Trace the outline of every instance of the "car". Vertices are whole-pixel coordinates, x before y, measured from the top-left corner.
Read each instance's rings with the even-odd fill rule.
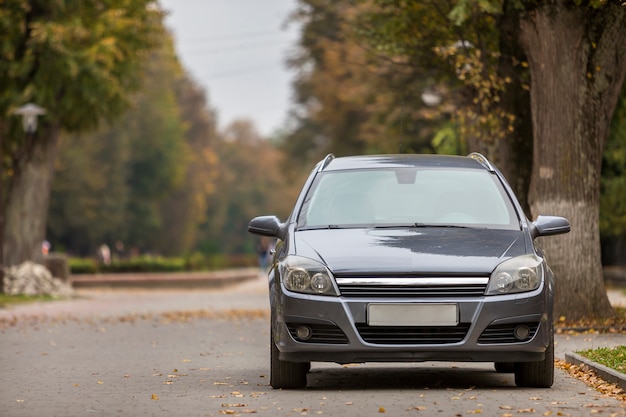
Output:
[[[449,361],[462,362],[493,362],[498,372],[514,372],[516,386],[550,388],[554,378],[553,300],[555,285],[554,276],[535,238],[570,232],[569,220],[556,216],[540,216],[530,222],[502,173],[484,156],[475,152],[465,156],[400,154],[335,157],[331,154],[317,164],[306,181],[289,217],[283,222],[275,215],[258,216],[248,223],[248,232],[277,239],[268,275],[270,306],[270,385],[276,389],[305,388],[312,361],[340,363]]]

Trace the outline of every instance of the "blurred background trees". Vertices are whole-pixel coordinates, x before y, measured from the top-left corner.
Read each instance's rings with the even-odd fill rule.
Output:
[[[218,132],[216,120],[218,109],[211,107],[210,92],[203,91],[181,66],[167,32],[142,57],[142,69],[137,77],[143,87],[127,96],[128,106],[116,113],[119,106],[95,113],[78,108],[66,126],[77,126],[84,116],[96,130],[63,128],[59,139],[46,235],[54,250],[81,256],[94,256],[103,243],[124,255],[148,253],[176,256],[185,255],[254,254],[256,239],[246,233],[247,220],[256,215],[274,213],[285,219],[303,180],[315,163],[330,152],[337,154],[405,152],[464,154],[477,149],[497,162],[523,201],[528,193],[533,148],[530,115],[529,70],[522,48],[517,44],[519,11],[510,8],[511,2],[482,2],[480,8],[471,9],[468,2],[411,2],[391,0],[328,1],[324,0],[301,0],[291,18],[303,24],[299,43],[286,61],[295,73],[294,102],[289,123],[271,138],[261,137],[251,121],[239,120]],[[605,263],[623,262],[626,237],[626,89],[623,89],[604,149],[600,204],[600,223]],[[20,133],[19,121],[8,117],[0,120],[4,130],[4,167],[9,168],[8,154],[18,148]],[[8,34],[11,7],[2,10]],[[56,29],[71,24],[58,19]],[[10,107],[5,93],[4,112]]]

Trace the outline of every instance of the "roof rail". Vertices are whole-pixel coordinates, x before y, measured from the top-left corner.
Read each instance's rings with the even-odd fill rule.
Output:
[[[320,172],[336,157],[331,153],[329,153],[322,161],[319,166],[318,171],[319,172]]]
[[[491,172],[496,172],[495,168],[485,156],[480,153],[476,152],[473,152],[467,155],[467,156],[475,160]]]

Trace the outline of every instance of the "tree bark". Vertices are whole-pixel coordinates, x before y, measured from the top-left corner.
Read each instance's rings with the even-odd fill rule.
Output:
[[[42,262],[42,243],[45,238],[46,225],[51,188],[53,178],[58,136],[58,129],[53,127],[42,129],[36,133],[39,137],[32,141],[32,147],[17,163],[15,172],[9,187],[5,215],[3,243],[3,257],[5,267],[16,265],[28,260]]]
[[[542,242],[556,279],[555,314],[572,319],[587,317],[607,317],[614,314],[607,297],[602,274],[599,227],[599,200],[602,153],[611,120],[626,72],[626,9],[614,1],[596,9],[581,6],[577,8],[565,0],[557,0],[530,11],[521,17],[520,38],[528,58],[531,77],[531,106],[534,138],[533,161],[529,200],[532,215],[544,214],[559,215],[569,218],[572,227],[570,234],[546,238]]]

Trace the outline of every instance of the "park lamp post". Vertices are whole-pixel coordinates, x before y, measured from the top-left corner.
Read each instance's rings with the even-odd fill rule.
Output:
[[[442,97],[438,90],[434,87],[428,87],[422,92],[421,97],[422,101],[429,107],[434,107],[439,105],[442,101]]]
[[[32,103],[29,103],[24,105],[13,111],[13,114],[22,116],[23,128],[25,133],[28,135],[34,134],[37,128],[37,117],[46,113],[45,109]]]

